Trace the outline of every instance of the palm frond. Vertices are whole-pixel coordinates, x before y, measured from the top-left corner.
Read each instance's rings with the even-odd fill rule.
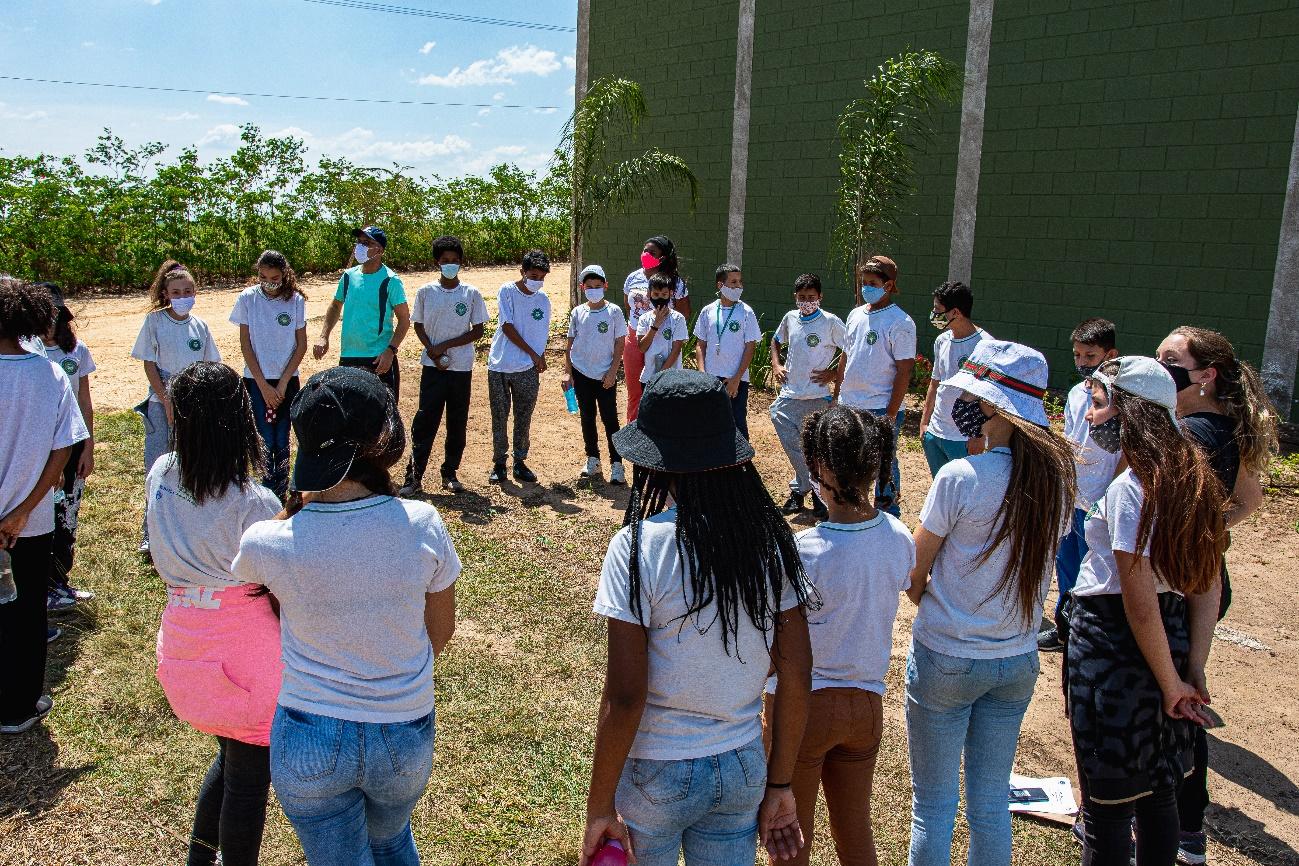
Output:
[[[649,112],[640,84],[625,78],[603,77],[592,82],[562,130],[556,156],[563,154],[571,167],[574,179],[589,177],[593,167],[604,155],[611,134],[616,130],[634,134]]]
[[[595,221],[607,215],[626,212],[637,202],[647,195],[681,185],[688,187],[690,198],[690,208],[693,213],[699,197],[699,180],[682,158],[655,148],[636,157],[619,162],[596,175],[587,178],[574,210],[574,220],[579,231],[584,231]]]

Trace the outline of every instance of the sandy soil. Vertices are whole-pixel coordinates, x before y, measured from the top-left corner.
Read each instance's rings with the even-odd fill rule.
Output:
[[[1259,513],[1237,531],[1228,556],[1235,598],[1214,648],[1208,676],[1215,706],[1227,724],[1211,734],[1210,786],[1213,797],[1208,826],[1214,840],[1262,864],[1299,864],[1299,689],[1293,672],[1299,667],[1299,567],[1295,557],[1299,498],[1274,494]],[[475,377],[468,449],[460,476],[470,489],[460,497],[429,496],[439,507],[459,512],[471,523],[502,497],[519,497],[527,505],[550,511],[557,522],[588,507],[572,494],[584,461],[578,420],[564,411],[556,340],[533,428],[531,465],[541,478],[540,486],[492,488],[485,483],[490,461],[490,422],[482,362]],[[143,372],[128,356],[145,310],[142,297],[85,297],[73,300],[83,338],[93,351],[99,370],[92,379],[95,404],[102,409],[123,409],[139,401],[146,391]],[[1018,760],[1019,770],[1036,775],[1072,774],[1073,758],[1060,692],[1061,656],[1046,654],[1036,697],[1027,715]],[[779,488],[789,469],[765,412],[772,396],[753,393],[749,419],[759,467],[773,488]],[[225,321],[238,289],[200,291],[195,311],[209,323],[224,357],[236,367],[239,362],[237,329]],[[913,526],[930,479],[913,432],[903,447],[904,519]],[[411,337],[402,351],[404,417],[413,417],[418,387],[417,342]],[[307,281],[310,340],[316,335],[337,276]],[[481,289],[493,309],[496,289],[518,272],[507,268],[466,270],[463,278]],[[605,496],[594,509],[615,528],[626,501],[625,489],[592,485]],[[557,311],[566,310],[567,266],[557,266],[550,276],[547,289]],[[913,611],[905,601],[895,631],[895,658],[904,659]],[[405,274],[408,294],[435,277],[432,273]],[[901,718],[900,694],[887,699],[888,711]],[[304,376],[325,366],[307,358]]]

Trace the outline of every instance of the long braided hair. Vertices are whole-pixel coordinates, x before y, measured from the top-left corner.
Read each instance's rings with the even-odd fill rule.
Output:
[[[827,469],[836,481],[835,495],[844,503],[860,509],[868,504],[877,479],[890,473],[895,446],[892,426],[885,419],[839,404],[813,414],[805,421],[801,433],[803,452],[807,459],[811,477],[819,483],[825,483],[819,472]]]
[[[181,486],[200,505],[207,499],[222,496],[232,484],[243,489],[264,465],[263,447],[255,425],[250,398],[239,375],[221,362],[200,361],[186,366],[171,381],[169,387],[174,416],[173,436],[179,464]]]
[[[790,606],[783,596],[786,581],[792,586],[798,604],[813,608],[821,606],[813,589],[811,596],[792,530],[781,515],[751,461],[739,465],[705,472],[671,473],[636,466],[623,526],[630,526],[629,591],[632,611],[644,626],[645,619],[641,601],[640,538],[642,521],[669,508],[669,498],[677,505],[676,544],[683,566],[683,588],[688,608],[683,620],[692,620],[702,634],[719,622],[723,644],[728,654],[736,640],[742,614],[765,635],[780,631],[780,611]],[[704,623],[701,616],[715,604],[713,619]]]

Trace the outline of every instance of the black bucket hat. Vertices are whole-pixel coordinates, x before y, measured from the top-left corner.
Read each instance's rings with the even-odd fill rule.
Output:
[[[755,450],[736,429],[730,398],[720,380],[713,376],[693,371],[672,369],[658,373],[648,382],[642,395],[638,417],[613,436],[619,453],[635,465],[668,472],[685,473],[720,469],[751,461]]]
[[[292,489],[298,492],[319,492],[335,486],[343,480],[359,450],[379,439],[391,424],[400,425],[395,399],[377,375],[361,368],[337,367],[317,373],[309,378],[293,401],[290,421],[299,442],[292,478]]]

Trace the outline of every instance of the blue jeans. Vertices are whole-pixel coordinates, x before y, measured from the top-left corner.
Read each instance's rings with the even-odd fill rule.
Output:
[[[897,413],[894,429],[894,451],[890,479],[878,478],[875,493],[877,507],[896,517],[900,517],[900,467],[898,457],[900,446],[900,437],[905,418],[905,408],[900,408]],[[875,416],[883,418],[886,414],[886,408],[868,410]]]
[[[747,423],[747,404],[750,382],[740,381],[735,398],[731,398],[733,418],[737,429],[748,441],[749,435]],[[717,377],[725,385],[726,379],[722,377]]]
[[[1011,862],[1011,820],[1008,808],[1009,779],[1022,720],[1032,695],[1039,670],[1038,651],[1002,659],[966,659],[938,653],[913,640],[906,668],[906,716],[913,791],[913,808],[909,866],[950,866],[952,838],[958,800],[959,775],[964,751],[966,815],[970,830],[969,866],[1008,866]]]
[[[757,841],[757,812],[764,795],[767,776],[765,752],[760,737],[739,749],[704,758],[675,760],[628,759],[617,789],[616,807],[630,828],[638,866],[677,866],[679,855],[684,852],[686,866],[753,866]]]
[[[266,403],[254,379],[244,378],[244,385],[249,394],[256,426],[260,437],[264,443],[266,464],[263,484],[282,499],[287,494],[290,458],[290,410],[293,399],[299,391],[298,377],[293,376],[286,388],[284,399],[276,413],[273,423],[266,420]],[[278,380],[267,380],[272,387],[278,386]]]
[[[346,721],[279,706],[276,710],[271,731],[271,778],[279,803],[297,833],[310,866],[418,866],[419,862],[409,818],[431,775],[434,739],[434,714],[406,723],[382,724]]]
[[[936,476],[939,470],[949,462],[968,456],[968,440],[951,440],[939,438],[927,431],[922,435],[922,445],[925,457],[932,477]]]
[[[167,418],[166,410],[160,401],[149,399],[134,408],[142,416],[145,430],[144,447],[144,471],[146,476],[159,457],[173,450],[172,439],[173,432]],[[147,545],[149,538],[146,507],[146,513],[142,521],[142,542]]]
[[[1055,611],[1058,618],[1065,599],[1076,583],[1081,563],[1088,550],[1084,534],[1084,525],[1087,512],[1076,507],[1073,511],[1071,531],[1061,540],[1056,557],[1056,570],[1059,595]]]

